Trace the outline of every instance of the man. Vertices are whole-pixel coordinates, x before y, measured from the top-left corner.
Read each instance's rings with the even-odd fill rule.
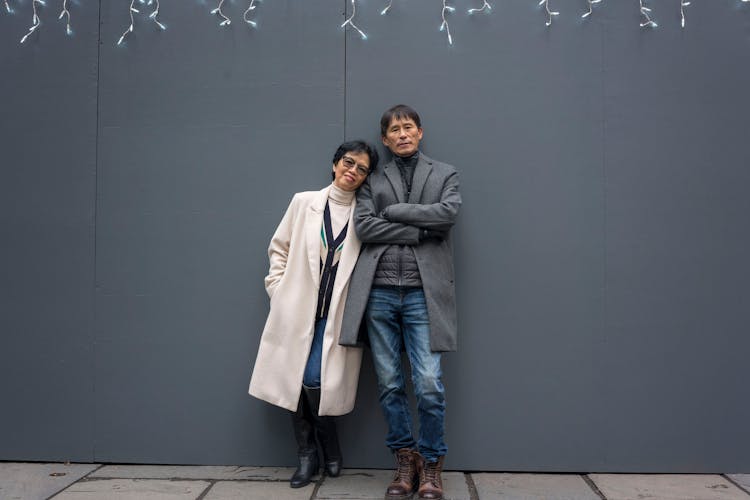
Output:
[[[442,499],[441,471],[447,448],[444,441],[445,402],[440,363],[442,352],[456,350],[456,323],[452,249],[450,233],[461,203],[457,173],[452,166],[432,160],[418,151],[423,135],[420,117],[414,109],[404,105],[398,105],[386,110],[381,119],[381,135],[383,143],[393,154],[393,159],[381,169],[372,172],[358,192],[354,218],[356,233],[364,245],[351,280],[339,342],[343,345],[359,345],[359,326],[366,326],[379,386],[379,398],[388,426],[386,444],[396,455],[397,469],[394,479],[387,489],[385,499],[392,500],[411,498],[416,488],[420,499]],[[409,359],[418,409],[419,431],[418,440],[414,438],[401,361],[401,353],[404,348]]]

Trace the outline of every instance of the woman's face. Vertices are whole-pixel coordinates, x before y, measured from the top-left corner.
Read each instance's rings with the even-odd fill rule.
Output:
[[[342,190],[349,191],[355,191],[363,183],[369,172],[369,156],[363,152],[358,153],[352,152],[346,152],[337,163],[333,164],[334,179],[333,183]]]

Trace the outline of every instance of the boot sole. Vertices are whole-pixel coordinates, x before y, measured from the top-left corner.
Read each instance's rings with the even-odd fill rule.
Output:
[[[304,482],[298,483],[294,483],[290,482],[289,484],[290,488],[296,489],[301,488],[302,488],[308,485],[316,482],[320,478],[319,474],[316,474],[312,476],[311,475],[310,479]]]
[[[298,488],[302,488],[312,483],[312,481],[308,481],[308,482],[297,484],[291,484],[290,482],[290,488],[296,489]]]

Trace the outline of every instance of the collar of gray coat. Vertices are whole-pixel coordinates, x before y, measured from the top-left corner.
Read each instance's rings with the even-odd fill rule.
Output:
[[[402,203],[417,203],[421,198],[422,192],[427,179],[432,169],[433,160],[420,152],[419,160],[416,166],[412,182],[412,190],[408,200],[407,199],[403,189],[403,185],[400,172],[393,158],[383,168],[385,176],[387,177],[396,195],[398,201]]]

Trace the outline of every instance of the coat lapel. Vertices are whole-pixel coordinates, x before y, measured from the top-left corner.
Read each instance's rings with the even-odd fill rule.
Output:
[[[338,266],[336,284],[346,285],[357,261],[360,252],[361,244],[354,231],[354,217],[356,200],[352,207],[349,219],[347,236]]]
[[[307,209],[306,219],[304,225],[306,234],[305,238],[306,242],[308,262],[313,281],[316,285],[316,290],[319,285],[320,277],[320,259],[321,229],[323,225],[323,214],[330,187],[327,187],[317,193],[315,199]]]
[[[398,168],[393,160],[384,166],[384,172],[394,191],[396,195],[398,202],[402,203],[406,202],[405,193],[404,194],[403,183]]]
[[[416,166],[412,182],[412,187],[408,202],[411,203],[418,203],[421,199],[423,190],[427,179],[432,170],[432,160],[424,155],[420,153],[419,159]]]

